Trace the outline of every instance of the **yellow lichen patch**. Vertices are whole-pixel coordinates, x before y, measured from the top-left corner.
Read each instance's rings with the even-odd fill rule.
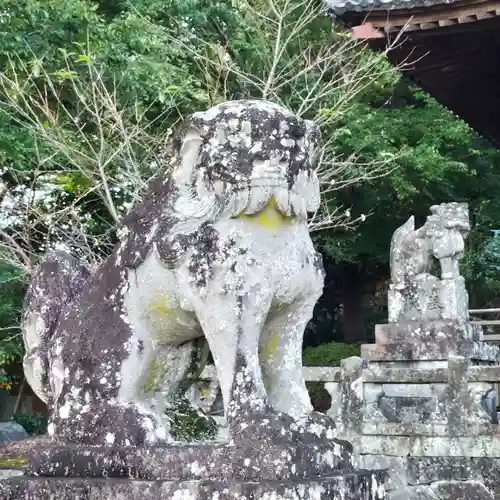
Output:
[[[28,461],[26,457],[18,457],[16,458],[0,458],[0,468],[20,468],[26,465]]]
[[[238,217],[243,219],[250,220],[255,223],[271,230],[275,230],[285,225],[289,225],[293,223],[296,217],[292,216],[286,216],[277,210],[275,197],[273,197],[263,210],[255,214],[250,215],[244,214]]]
[[[164,361],[156,357],[150,364],[141,384],[140,389],[141,393],[145,394],[153,392],[157,390],[161,387],[165,373],[165,366]]]
[[[162,314],[160,315],[169,316],[175,313],[175,309],[169,306],[169,301],[168,296],[164,295],[152,301],[149,305],[150,311],[156,312]]]
[[[273,355],[277,348],[279,339],[279,334],[274,334],[268,342],[262,346],[261,347],[261,356],[267,359]]]

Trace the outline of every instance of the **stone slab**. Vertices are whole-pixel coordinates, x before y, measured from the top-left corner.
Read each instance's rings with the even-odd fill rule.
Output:
[[[445,340],[430,343],[422,342],[396,342],[384,344],[366,344],[361,346],[361,357],[366,360],[371,361],[429,361],[446,360],[452,357],[463,357],[467,359],[481,361],[497,362],[500,357],[500,351],[498,346],[481,342],[464,340],[460,342],[452,343]]]
[[[388,492],[387,496],[387,500],[440,500],[439,498],[430,486],[422,485],[417,486],[409,486]]]
[[[22,469],[18,469],[0,468],[0,480],[2,480],[11,477],[15,477],[22,476],[24,473]]]
[[[420,384],[447,383],[448,379],[448,370],[445,368],[425,369],[421,369],[417,367],[399,368],[386,367],[378,365],[376,366],[370,366],[363,374],[364,381],[368,383],[383,383],[406,384]]]
[[[467,378],[469,382],[496,382],[500,381],[500,365],[495,366],[469,366],[467,374]]]
[[[244,498],[258,500],[385,500],[385,491],[383,485],[386,473],[361,471],[355,474],[335,475],[325,478],[318,478],[296,481],[260,481],[256,482],[222,481],[137,481],[122,479],[79,479],[30,478],[25,477],[8,479],[0,482],[0,500],[168,500],[240,500]]]
[[[495,434],[463,437],[436,436],[432,437],[426,436],[411,436],[367,435],[362,436],[356,449],[357,453],[397,456],[432,457],[483,457],[500,458],[500,434]]]
[[[456,500],[460,499],[487,500],[495,500],[495,498],[489,489],[482,483],[478,481],[441,481],[431,485],[431,487],[436,493],[440,500]]]
[[[500,436],[492,434],[490,435],[479,435],[467,437],[448,437],[440,436],[415,438],[411,440],[410,455],[417,456],[481,457],[500,457]]]
[[[387,455],[397,457],[409,455],[414,440],[412,438],[404,436],[391,436],[369,435],[363,435],[360,439],[356,449],[359,454]]]
[[[260,448],[257,443],[249,442],[246,447],[225,445],[201,445],[138,447],[119,448],[115,447],[69,446],[52,446],[31,451],[25,473],[30,476],[61,477],[93,477],[124,478],[150,480],[195,480],[236,478],[247,481],[258,480],[284,480],[330,474],[349,469],[352,459],[352,448],[350,444],[339,440],[332,439],[308,448],[296,442],[288,445],[276,443]]]
[[[379,324],[375,326],[375,339],[377,344],[385,344],[395,342],[438,342],[444,340],[455,343],[459,340],[472,340],[481,341],[483,338],[481,326],[469,322],[457,321],[438,320],[436,321],[418,321],[383,324]]]
[[[358,455],[356,458],[356,467],[363,470],[387,470],[387,478],[385,486],[387,491],[402,488],[408,486],[407,471],[407,457],[399,457],[383,455]]]
[[[482,457],[407,457],[407,475],[409,484],[413,485],[433,483],[439,481],[466,481],[475,480],[485,482],[498,481],[498,476],[500,469],[500,458]]]
[[[449,379],[449,373],[447,368],[419,368],[418,366],[405,368],[396,368],[372,364],[370,367],[363,372],[363,378],[365,382],[370,383],[411,384],[432,384],[447,383]],[[500,366],[469,366],[467,373],[467,382],[496,382],[500,381]]]
[[[422,423],[418,422],[404,423],[378,422],[365,422],[363,426],[363,434],[368,435],[404,436],[447,436],[449,433],[447,424],[431,423]]]
[[[465,438],[472,436],[487,436],[495,439],[499,438],[498,430],[496,425],[484,423],[471,422],[462,429],[451,431],[449,425],[445,423],[436,423],[432,422],[424,423],[415,422],[407,423],[377,422],[365,422],[363,425],[363,435],[405,436],[414,437],[420,436],[429,437],[440,437],[452,439],[456,437]]]

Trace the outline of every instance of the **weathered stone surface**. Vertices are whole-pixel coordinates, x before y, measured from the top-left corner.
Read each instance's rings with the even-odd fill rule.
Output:
[[[424,384],[444,384],[448,382],[449,378],[448,368],[431,368],[425,367],[419,368],[419,362],[412,362],[411,365],[405,368],[396,368],[377,363],[372,363],[363,373],[363,379],[365,383],[409,384],[414,384],[415,390],[418,390]],[[500,366],[469,366],[467,373],[467,382],[489,382],[491,383],[500,381]]]
[[[386,491],[390,491],[392,490],[406,487],[409,483],[407,477],[407,460],[405,456],[399,457],[380,455],[360,455],[356,457],[355,465],[361,469],[376,470],[383,470],[387,471],[387,479],[385,485]]]
[[[322,382],[341,382],[341,369],[337,367],[323,367],[305,366],[302,368],[303,376],[305,381]]]
[[[16,477],[21,476],[25,473],[22,469],[18,469],[0,468],[0,480],[3,480],[12,477]]]
[[[435,397],[388,396],[384,395],[378,399],[378,406],[380,411],[387,421],[392,423],[417,422],[422,423],[430,421],[436,413],[438,408],[438,403]]]
[[[334,439],[335,425],[330,417],[313,411],[305,383],[302,362],[302,336],[323,288],[324,274],[320,254],[315,251],[308,231],[307,214],[318,209],[320,202],[314,150],[320,135],[317,126],[268,101],[232,101],[191,116],[174,136],[162,157],[159,171],[141,200],[123,220],[114,252],[93,275],[66,253],[51,253],[39,266],[29,290],[23,320],[24,341],[30,355],[25,361],[32,385],[51,408],[49,431],[60,445],[32,452],[26,476],[0,482],[0,500],[136,500],[217,500],[243,498],[274,500],[382,500],[384,496],[383,473],[354,472],[351,443]],[[184,397],[200,364],[197,340],[206,337],[218,378],[205,405],[212,408],[220,385],[229,435],[228,445],[165,446],[176,435],[168,415],[179,397]],[[361,414],[363,360],[343,361],[340,378],[337,370],[324,370],[323,379],[341,384],[359,399],[341,401],[347,413]],[[186,404],[203,404],[199,390],[190,391]]]
[[[432,484],[431,487],[436,493],[440,500],[454,500],[463,499],[486,500],[495,500],[495,498],[491,492],[481,482],[475,481],[441,481]]]
[[[448,423],[431,422],[425,423],[414,422],[412,423],[398,423],[375,421],[377,422],[369,421],[363,423],[363,433],[367,435],[402,436],[413,436],[419,439],[415,439],[415,446],[419,446],[420,439],[435,437],[441,439],[458,442],[464,440],[464,446],[469,436],[477,436],[479,442],[484,449],[491,450],[492,455],[484,455],[487,456],[496,456],[498,445],[497,441],[498,435],[497,424],[484,424],[473,422],[469,425],[469,432],[464,429],[459,432],[458,431],[451,437]],[[487,439],[491,438],[493,442],[490,446],[485,446],[481,438]]]
[[[62,253],[51,254],[41,263],[28,292],[23,323],[24,337],[28,353],[26,364],[32,386],[52,409],[48,432],[63,440],[76,443],[130,445],[162,442],[170,440],[170,422],[165,416],[166,406],[189,377],[196,357],[195,339],[205,336],[211,348],[228,418],[271,410],[286,413],[298,419],[311,413],[312,408],[302,373],[301,353],[303,332],[323,288],[324,274],[320,255],[315,250],[308,232],[307,214],[320,206],[319,187],[313,151],[319,138],[319,127],[277,105],[262,101],[233,101],[190,116],[174,136],[161,159],[159,171],[139,202],[123,220],[114,252],[92,276],[74,258]]]
[[[482,435],[472,431],[469,436],[457,437],[444,436],[424,437],[415,437],[411,439],[411,444],[409,450],[409,455],[419,457],[454,457],[500,457],[500,435],[499,437],[497,426],[489,427],[491,433]]]
[[[375,326],[375,340],[377,344],[384,344],[403,341],[408,342],[433,342],[445,340],[455,342],[459,339],[462,340],[473,340],[478,341],[482,340],[482,327],[467,321],[457,321],[437,320],[435,321],[411,321],[383,324],[379,324]]]
[[[381,500],[385,499],[383,484],[385,474],[365,472],[290,482],[263,481],[259,482],[218,481],[136,481],[113,479],[71,479],[31,478],[13,478],[0,482],[0,500],[115,500],[119,499],[134,500],[240,500],[244,498],[250,498],[254,500]]]
[[[366,362],[358,357],[351,357],[341,361],[339,378],[339,382],[330,382],[325,384],[325,388],[332,397],[331,407],[327,414],[336,422],[340,433],[357,434],[361,433],[364,400],[363,395],[363,384],[362,373],[366,366]]]
[[[427,484],[439,481],[452,481],[450,480],[462,481],[475,480],[483,482],[498,481],[498,472],[500,469],[500,457],[495,458],[487,457],[408,457],[407,461],[408,465],[407,471],[409,484],[415,485],[420,484]]]
[[[452,343],[446,340],[431,343],[419,342],[397,342],[386,344],[369,344],[361,346],[361,357],[368,361],[404,361],[447,360],[453,356],[458,356],[467,358],[473,360],[494,362],[498,361],[500,352],[498,346],[482,342],[468,341],[459,341]]]
[[[363,433],[366,435],[401,436],[448,436],[448,427],[446,423],[436,423],[432,422],[428,423],[414,422],[403,423],[385,422],[380,422],[366,421],[363,426]]]
[[[254,480],[284,480],[320,476],[351,470],[352,458],[352,447],[348,442],[332,439],[327,441],[316,436],[309,436],[309,442],[303,443],[277,439],[260,443],[257,438],[237,445],[211,445],[113,448],[104,446],[96,447],[74,445],[69,447],[52,446],[42,450],[33,450],[25,473],[30,476],[61,477],[100,477],[154,480],[173,480],[238,479],[247,481]]]
[[[500,379],[500,364],[495,366],[470,366],[468,370],[467,376],[468,382],[493,382],[497,383]]]
[[[408,321],[430,321],[444,319],[464,320],[468,318],[468,297],[463,277],[460,276],[459,261],[464,249],[464,241],[470,229],[468,208],[467,204],[455,203],[444,203],[430,207],[431,214],[422,227],[416,230],[413,216],[397,230],[392,237],[390,253],[391,283],[388,297],[389,315],[389,322]],[[441,270],[440,278],[431,274],[433,259],[438,259]]]
[[[15,422],[0,422],[0,445],[5,441],[13,441],[22,440],[28,438],[29,436],[25,429],[19,424]]]
[[[400,457],[403,457],[409,455],[412,449],[413,440],[409,437],[405,436],[370,435],[363,435],[358,448],[357,449],[357,453],[364,454],[376,454]]]
[[[388,492],[387,497],[388,500],[440,500],[434,491],[430,486],[409,486],[402,488]]]

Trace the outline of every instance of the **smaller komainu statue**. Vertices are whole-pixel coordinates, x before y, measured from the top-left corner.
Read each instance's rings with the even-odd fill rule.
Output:
[[[393,234],[390,251],[391,283],[389,294],[389,321],[394,322],[403,320],[466,319],[468,315],[468,298],[463,277],[460,275],[459,262],[464,250],[465,240],[470,229],[468,205],[464,203],[444,203],[430,207],[431,214],[422,227],[416,230],[413,216]],[[432,274],[436,261],[439,262],[440,270],[439,276]]]
[[[319,136],[316,124],[299,118],[280,106],[261,101],[233,101],[191,116],[174,136],[162,160],[163,165],[139,202],[122,221],[118,243],[112,254],[93,274],[65,252],[52,252],[40,264],[26,295],[23,329],[26,347],[25,374],[32,388],[51,408],[49,432],[64,441],[121,446],[168,441],[170,433],[165,407],[181,386],[192,365],[196,339],[206,337],[212,352],[228,416],[235,419],[242,415],[277,412],[300,421],[320,422],[321,417],[313,412],[303,376],[301,351],[304,330],[323,287],[324,273],[320,256],[313,247],[307,224],[307,213],[317,211],[320,202],[319,185],[314,163],[314,152]]]

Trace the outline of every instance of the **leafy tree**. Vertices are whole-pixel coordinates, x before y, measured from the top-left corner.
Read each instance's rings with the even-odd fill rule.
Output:
[[[468,242],[468,249],[462,267],[471,292],[472,307],[481,307],[497,296],[497,277],[490,268],[489,275],[482,272],[485,255],[483,250],[490,238],[489,230],[498,227],[498,215],[500,208],[498,199],[500,152],[476,134],[464,123],[429,96],[400,77],[396,80],[381,81],[378,88],[369,90],[344,114],[335,131],[335,149],[340,158],[358,154],[360,162],[369,164],[381,155],[394,155],[397,168],[376,182],[353,185],[339,193],[339,198],[348,206],[352,205],[353,217],[360,213],[370,214],[358,232],[326,232],[318,235],[318,241],[331,268],[330,275],[339,277],[326,290],[318,308],[332,307],[327,303],[345,303],[344,319],[348,320],[347,331],[342,331],[342,316],[337,322],[337,336],[332,335],[333,324],[324,324],[321,329],[326,332],[324,337],[308,337],[314,343],[321,343],[328,339],[343,339],[353,342],[371,338],[373,321],[384,321],[385,313],[389,244],[393,231],[414,214],[417,225],[423,223],[431,205],[449,201],[469,202],[473,226]],[[373,303],[369,308],[362,305],[367,301]],[[335,287],[342,290],[335,295]]]
[[[95,267],[115,241],[116,224],[158,166],[156,155],[177,123],[188,114],[228,99],[245,96],[269,99],[287,105],[302,116],[320,121],[327,137],[321,156],[325,201],[322,212],[312,223],[312,227],[353,226],[357,219],[347,216],[335,197],[338,188],[384,174],[387,161],[376,161],[370,168],[360,165],[354,168],[351,160],[334,161],[330,136],[335,123],[350,102],[379,76],[392,72],[381,56],[370,52],[365,46],[332,29],[331,20],[320,15],[321,3],[311,0],[264,0],[229,2],[209,2],[202,0],[141,0],[136,2],[75,0],[32,0],[24,2],[5,0],[0,21],[0,155],[3,182],[0,209],[0,246],[3,262],[29,275],[46,248],[63,243]],[[10,325],[19,323],[19,306],[11,306]],[[17,349],[14,360],[20,359],[19,337],[15,337]],[[20,304],[23,289],[17,289],[16,304]],[[5,273],[17,272],[7,265]]]

